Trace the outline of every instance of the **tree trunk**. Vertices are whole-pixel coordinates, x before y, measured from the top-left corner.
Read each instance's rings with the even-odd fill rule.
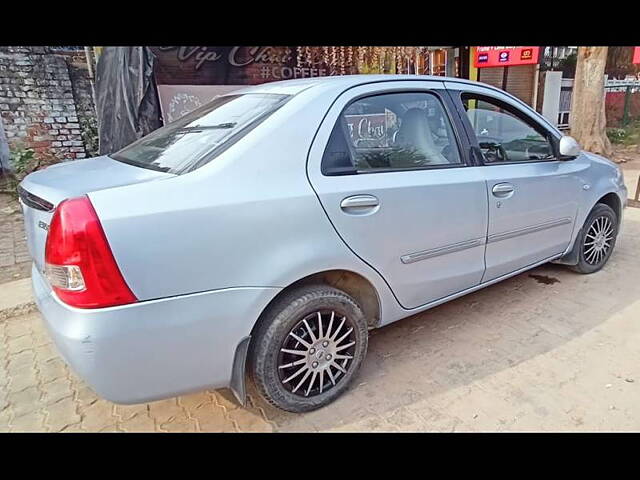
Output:
[[[576,71],[573,88],[570,121],[571,134],[585,150],[607,156],[611,154],[611,144],[606,134],[605,95],[604,88],[604,74],[607,57],[607,47],[579,47],[578,52]]]
[[[608,48],[606,69],[606,73],[609,74],[609,78],[623,79],[626,75],[635,73],[636,69],[632,62],[633,52],[634,48],[627,46],[616,46]]]

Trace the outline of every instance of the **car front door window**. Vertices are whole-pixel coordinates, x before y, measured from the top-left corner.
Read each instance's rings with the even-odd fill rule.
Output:
[[[555,153],[548,136],[524,120],[520,114],[500,102],[472,94],[464,93],[461,98],[468,118],[475,133],[485,164],[540,161],[555,159]]]

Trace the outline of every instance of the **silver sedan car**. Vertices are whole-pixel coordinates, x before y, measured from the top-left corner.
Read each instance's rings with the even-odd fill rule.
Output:
[[[363,75],[307,79],[264,84],[229,93],[111,155],[56,165],[27,176],[19,188],[33,263],[32,279],[37,302],[49,332],[65,360],[99,395],[118,403],[139,403],[203,389],[229,387],[243,403],[246,377],[252,378],[260,394],[272,405],[297,413],[325,406],[346,391],[366,357],[368,332],[550,261],[562,263],[585,275],[603,268],[613,251],[627,195],[620,169],[609,160],[581,150],[577,143],[517,98],[490,86],[451,77]]]

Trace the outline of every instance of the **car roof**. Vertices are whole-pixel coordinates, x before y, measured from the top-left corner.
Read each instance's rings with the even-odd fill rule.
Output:
[[[354,75],[341,75],[304,78],[271,82],[250,86],[229,94],[244,93],[269,93],[291,95],[296,95],[304,91],[318,86],[333,87],[344,90],[361,85],[380,82],[413,81],[417,80],[442,82],[481,86],[507,96],[523,107],[538,115],[539,119],[554,131],[558,135],[562,135],[558,129],[546,119],[540,115],[530,106],[512,94],[486,83],[453,77],[426,75],[398,74],[358,74]]]
[[[243,93],[267,93],[291,95],[295,95],[316,86],[334,86],[345,90],[357,86],[372,83],[402,81],[414,81],[418,80],[465,84],[481,86],[507,95],[522,104],[527,104],[510,93],[486,83],[454,77],[428,75],[396,74],[358,74],[354,75],[345,75],[327,76],[295,79],[272,82],[249,86],[230,93],[230,94]]]
[[[244,89],[243,92],[266,93],[276,93],[294,95],[314,86],[332,84],[347,88],[374,82],[418,80],[428,81],[449,82],[455,82],[471,84],[478,84],[492,88],[495,88],[490,85],[469,80],[452,77],[425,75],[397,74],[359,74],[355,75],[341,75],[304,78],[264,83],[259,85],[250,86]]]

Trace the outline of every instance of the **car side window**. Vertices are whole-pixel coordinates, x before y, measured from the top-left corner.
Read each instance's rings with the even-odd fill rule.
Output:
[[[553,146],[547,134],[536,128],[522,118],[520,113],[499,101],[486,97],[468,93],[463,93],[461,99],[483,155],[485,163],[489,164],[528,161],[538,161],[555,159],[555,154]]]
[[[394,93],[377,95],[358,99],[345,108],[337,120],[324,153],[322,163],[322,172],[327,175],[397,169],[426,168],[434,166],[447,166],[463,164],[452,126],[443,105],[435,94],[426,93]]]

